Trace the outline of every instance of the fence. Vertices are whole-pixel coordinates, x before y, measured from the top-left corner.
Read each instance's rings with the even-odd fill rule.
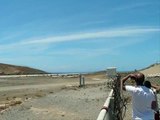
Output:
[[[126,105],[126,101],[121,93],[121,88],[120,84],[121,86],[120,76],[117,76],[117,77],[110,80],[109,79],[110,84],[109,82],[108,85],[111,89],[110,93],[107,99],[106,100],[104,105],[101,111],[100,112],[98,117],[97,120],[123,120],[124,114],[125,116]]]

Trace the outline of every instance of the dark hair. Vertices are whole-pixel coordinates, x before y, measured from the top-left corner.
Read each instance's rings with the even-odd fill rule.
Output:
[[[150,88],[151,88],[151,84],[150,81],[145,81],[144,84],[145,87]]]

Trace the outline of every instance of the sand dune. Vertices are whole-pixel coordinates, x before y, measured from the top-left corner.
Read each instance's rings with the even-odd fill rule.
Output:
[[[153,65],[146,69],[139,71],[146,75],[153,74],[160,74],[160,64],[153,64]]]

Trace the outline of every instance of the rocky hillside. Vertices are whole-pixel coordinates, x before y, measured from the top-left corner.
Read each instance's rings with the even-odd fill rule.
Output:
[[[32,68],[22,66],[18,66],[6,64],[0,63],[0,73],[1,75],[10,74],[38,74],[47,73],[45,72],[44,71]]]

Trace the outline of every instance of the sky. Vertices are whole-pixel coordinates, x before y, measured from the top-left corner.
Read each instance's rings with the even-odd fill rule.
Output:
[[[26,66],[35,68],[50,72],[89,72],[103,70],[107,69],[109,67],[117,67],[118,71],[128,71],[143,68],[160,61],[160,0],[86,0],[0,0],[0,63]]]

